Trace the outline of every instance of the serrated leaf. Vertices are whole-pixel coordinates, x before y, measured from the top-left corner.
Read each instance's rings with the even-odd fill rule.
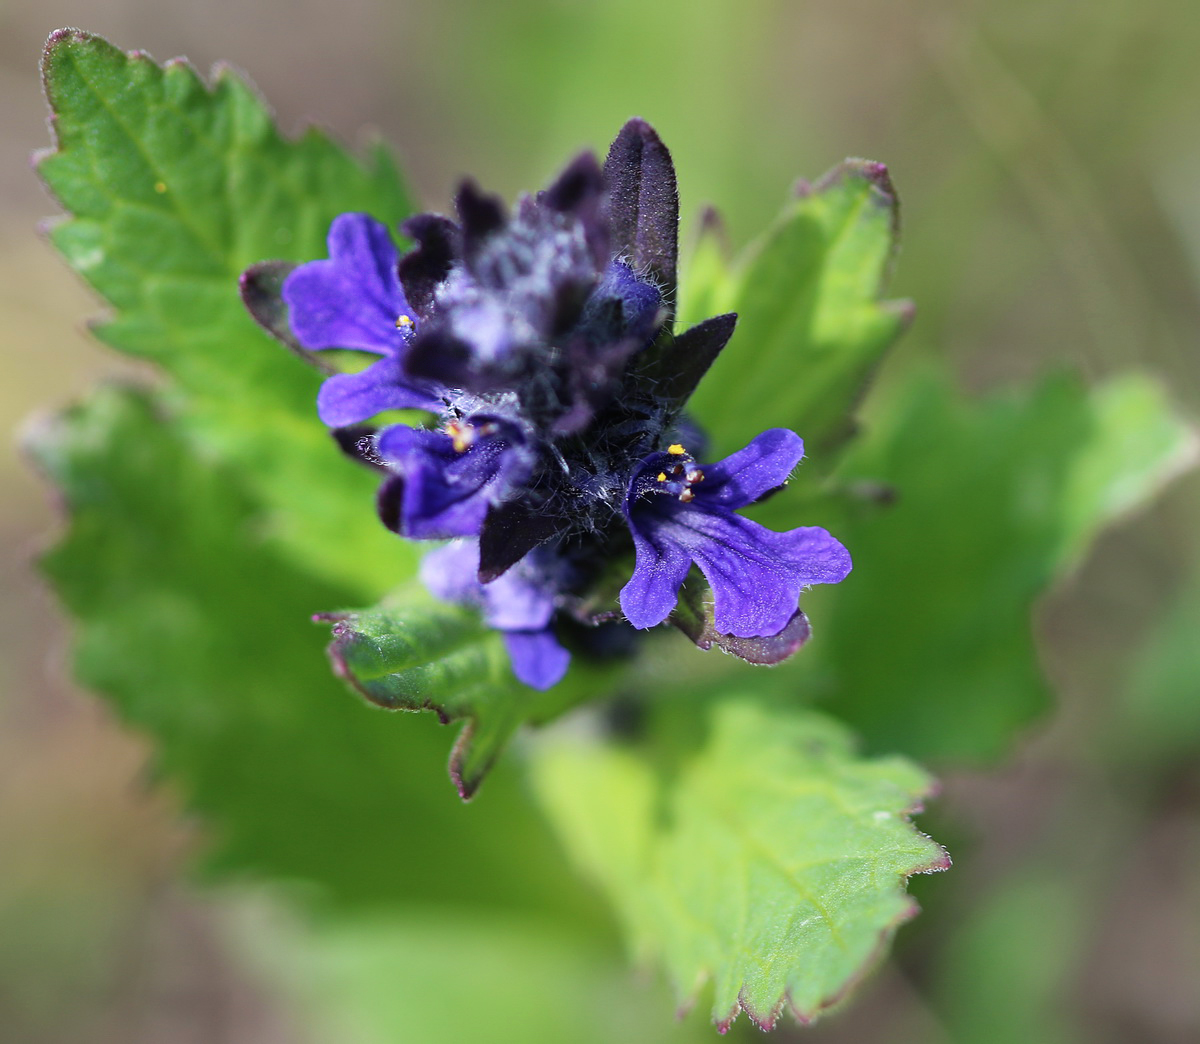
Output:
[[[419,590],[410,590],[371,611],[325,614],[322,618],[335,624],[330,654],[338,673],[371,702],[388,709],[433,710],[444,723],[461,720],[466,722],[450,758],[450,773],[462,797],[469,800],[516,728],[527,721],[540,722],[560,712],[570,699],[568,687],[540,693],[516,681],[499,633],[484,627],[477,612],[438,602]]]
[[[840,999],[870,966],[895,928],[916,911],[903,886],[908,875],[947,867],[946,853],[907,822],[932,784],[922,771],[901,758],[866,760],[856,757],[845,729],[830,720],[803,710],[766,710],[748,698],[727,698],[709,708],[706,744],[668,769],[641,752],[560,734],[541,737],[534,751],[534,780],[539,796],[578,865],[602,887],[616,906],[637,958],[660,958],[685,1004],[709,978],[714,984],[713,1018],[724,1030],[742,1009],[762,1028],[771,1028],[785,1005],[802,1021],[809,1021]]]
[[[444,777],[447,739],[430,715],[401,722],[350,696],[329,669],[312,613],[344,603],[350,591],[299,569],[258,523],[259,509],[237,473],[184,434],[146,392],[107,388],[64,416],[42,424],[31,443],[36,462],[63,490],[70,526],[42,564],[76,621],[75,664],[82,682],[106,694],[124,721],[154,736],[156,765],[192,810],[203,815],[215,848],[210,863],[216,869],[304,881],[328,899],[355,904],[398,901],[415,893],[452,902],[572,905],[571,884],[555,857],[554,848],[511,774],[498,770],[488,784],[488,815],[468,818]]]
[[[873,369],[907,324],[912,311],[906,302],[880,302],[879,296],[897,237],[897,200],[883,164],[849,159],[814,186],[805,185],[764,238],[745,251],[720,293],[709,288],[696,294],[710,311],[739,313],[738,330],[693,397],[692,412],[712,433],[721,451],[730,451],[748,442],[767,425],[789,426],[800,433],[821,469],[823,452],[849,433],[853,410]],[[700,269],[712,280],[712,247],[708,242]]]
[[[812,592],[808,605],[816,635],[798,668],[812,671],[806,689],[863,735],[874,750],[901,750],[919,759],[981,760],[1002,755],[1017,731],[1046,707],[1049,695],[1037,658],[1031,619],[1038,598],[1075,567],[1103,527],[1152,499],[1165,483],[1196,461],[1197,434],[1175,414],[1161,387],[1139,375],[1116,378],[1092,390],[1073,377],[1054,376],[1032,390],[1011,390],[972,403],[940,379],[924,375],[895,388],[861,444],[854,448],[837,477],[846,488],[881,482],[895,490],[894,504],[860,505],[837,520],[818,516],[851,548],[857,568],[837,590]],[[785,692],[802,683],[787,666],[769,680]]]
[[[280,136],[264,103],[228,68],[219,68],[210,88],[183,60],[160,66],[143,53],[126,54],[101,39],[73,29],[51,35],[42,66],[57,147],[39,158],[38,171],[70,216],[51,225],[51,239],[74,269],[113,307],[113,315],[95,326],[98,337],[117,349],[152,360],[173,378],[168,390],[183,421],[244,475],[269,513],[266,523],[306,567],[357,585],[364,601],[378,597],[414,569],[415,553],[379,527],[368,509],[374,479],[345,463],[315,416],[315,397],[322,375],[259,331],[238,297],[238,275],[252,263],[278,258],[301,261],[324,255],[327,227],[337,213],[359,209],[396,224],[411,210],[389,154],[377,145],[362,165],[314,129],[291,142]],[[314,462],[323,462],[321,496],[310,487]],[[395,562],[397,573],[378,569],[377,561]]]
[[[285,142],[254,92],[225,69],[210,89],[181,61],[160,67],[143,54],[127,55],[87,33],[65,30],[51,36],[44,65],[58,147],[40,160],[41,173],[72,215],[53,227],[55,244],[116,310],[100,332],[113,346],[152,358],[168,377],[158,393],[106,393],[39,432],[33,449],[46,471],[62,485],[71,518],[67,539],[47,558],[47,570],[78,619],[77,666],[84,680],[110,697],[124,717],[156,736],[162,767],[215,829],[219,865],[313,880],[340,898],[390,898],[398,891],[386,857],[397,843],[428,854],[407,876],[434,889],[471,871],[453,867],[453,850],[480,866],[504,861],[505,847],[484,828],[446,820],[454,801],[441,779],[445,740],[409,721],[403,728],[347,697],[322,660],[320,632],[308,621],[314,613],[370,599],[412,577],[417,552],[382,528],[373,511],[375,476],[345,460],[314,414],[319,374],[257,329],[238,297],[238,274],[262,258],[319,256],[333,215],[361,208],[395,223],[408,209],[390,160],[378,149],[369,167],[358,164],[316,131]],[[547,844],[505,782],[491,796],[498,814]],[[499,888],[524,893],[524,869]]]

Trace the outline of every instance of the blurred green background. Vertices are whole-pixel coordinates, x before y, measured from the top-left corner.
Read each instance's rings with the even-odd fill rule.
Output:
[[[0,6],[0,321],[5,347],[0,409],[6,429],[131,366],[87,341],[82,322],[97,306],[36,234],[36,221],[54,210],[29,170],[28,153],[48,143],[35,64],[48,31],[73,24],[163,59],[185,53],[202,71],[221,58],[248,72],[290,130],[315,120],[351,143],[372,127],[396,144],[419,199],[444,210],[456,176],[469,171],[506,196],[540,185],[575,149],[603,146],[630,114],[652,119],[675,154],[688,235],[703,204],[718,205],[738,246],[770,220],[796,176],[816,177],[847,154],[887,161],[903,201],[904,239],[891,294],[916,299],[919,316],[898,354],[946,359],[967,388],[985,389],[1066,364],[1094,377],[1138,365],[1165,376],[1180,407],[1194,418],[1200,405],[1200,64],[1200,14],[1188,0],[799,2],[508,0],[185,3],[173,0],[10,1]],[[951,775],[924,827],[952,848],[954,872],[913,883],[927,913],[901,933],[897,952],[848,1009],[812,1030],[779,1030],[814,1042],[1197,1041],[1200,1031],[1200,478],[1177,483],[1154,510],[1110,533],[1077,577],[1044,604],[1035,625],[1061,707],[994,771]],[[54,504],[9,444],[0,466],[0,1040],[52,1044],[286,1044],[333,1039],[261,975],[255,948],[294,931],[268,896],[200,889],[185,869],[202,833],[179,817],[169,788],[150,788],[142,741],[120,730],[65,674],[63,624],[28,562],[55,523]],[[461,1040],[590,1040],[570,1012],[626,1010],[609,1031],[629,1040],[704,1039],[702,1019],[676,1029],[660,988],[624,970],[618,951],[582,958],[560,934],[516,921],[496,924],[496,952],[473,951],[474,978],[456,1000],[455,958],[478,934],[434,921],[410,927],[411,952],[378,956],[420,970],[395,998],[414,1012],[411,1041],[432,1040],[434,1007],[455,1004],[530,1020],[516,1026],[480,1016]],[[502,978],[510,963],[596,985],[590,997],[539,1012]],[[334,944],[319,975],[352,983],[365,971]]]

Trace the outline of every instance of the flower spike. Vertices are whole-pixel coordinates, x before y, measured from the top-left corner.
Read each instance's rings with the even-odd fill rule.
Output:
[[[416,244],[400,255],[385,226],[364,214],[342,214],[330,226],[328,258],[293,267],[280,262],[255,266],[242,280],[247,305],[260,323],[307,357],[333,347],[368,353],[369,366],[329,376],[318,393],[317,412],[349,454],[384,473],[376,507],[385,526],[409,540],[454,540],[426,556],[420,576],[435,596],[475,607],[502,636],[517,678],[536,689],[555,685],[572,657],[558,636],[572,634],[579,655],[627,655],[640,632],[670,619],[704,649],[714,645],[754,663],[775,663],[802,647],[811,630],[796,602],[807,585],[838,582],[850,571],[850,555],[824,528],[802,527],[777,534],[735,512],[781,487],[804,453],[797,434],[772,428],[726,459],[702,465],[705,436],[684,410],[689,396],[734,332],[736,314],[716,315],[676,335],[673,328],[679,195],[670,154],[649,123],[635,118],[622,127],[602,167],[591,153],[576,157],[546,189],[509,207],[468,179],[457,190],[455,220],[431,213],[412,217],[401,228]],[[711,586],[711,613],[690,595],[677,609],[680,586],[695,564]],[[390,423],[380,414],[399,409],[426,411],[430,424]]]

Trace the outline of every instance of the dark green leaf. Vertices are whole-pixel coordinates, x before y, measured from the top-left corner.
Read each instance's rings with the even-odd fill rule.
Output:
[[[76,668],[83,682],[107,695],[123,720],[155,737],[157,768],[211,827],[217,868],[304,881],[336,900],[357,903],[401,900],[413,895],[476,903],[570,904],[573,886],[511,773],[496,771],[486,794],[487,816],[469,815],[444,781],[446,738],[431,716],[408,715],[403,722],[351,696],[331,673],[311,614],[346,602],[348,590],[303,572],[277,548],[240,476],[186,437],[145,393],[110,388],[35,433],[32,448],[39,466],[62,488],[70,519],[66,534],[42,565],[77,621]]]
[[[368,611],[329,614],[323,618],[334,623],[334,640],[329,650],[338,673],[370,701],[388,709],[433,710],[444,723],[464,719],[466,723],[450,759],[450,773],[464,800],[470,798],[516,728],[526,721],[542,721],[561,711],[570,699],[567,685],[542,693],[516,681],[499,633],[485,628],[476,612],[438,602],[418,590],[407,590],[380,607]]]

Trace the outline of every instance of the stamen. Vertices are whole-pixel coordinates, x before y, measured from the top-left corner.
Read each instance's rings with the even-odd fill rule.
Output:
[[[681,491],[678,497],[679,501],[686,503],[691,502],[694,498],[694,493],[690,487],[688,487]]]
[[[663,482],[667,481],[667,475],[663,472],[659,472],[656,479],[659,482]]]
[[[406,330],[411,328],[414,326],[414,322],[411,317],[406,314],[400,314],[395,321],[395,326],[397,329]]]
[[[681,444],[673,444],[668,447],[667,452],[672,455],[684,455],[686,452],[684,448]]]
[[[704,473],[699,467],[694,467],[687,470],[686,475],[686,481],[690,484],[695,484],[704,481],[705,477]]]
[[[476,439],[478,433],[472,425],[464,423],[457,419],[448,422],[444,429],[444,433],[451,437],[454,450],[458,453],[462,453],[469,449]]]

